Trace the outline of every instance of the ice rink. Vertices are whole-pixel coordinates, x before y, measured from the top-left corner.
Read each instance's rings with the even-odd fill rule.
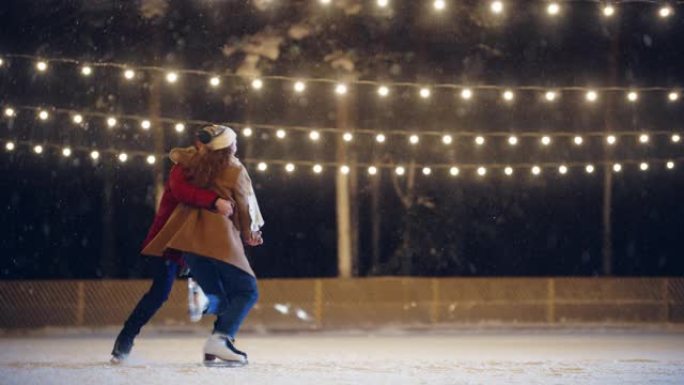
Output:
[[[130,360],[125,366],[110,366],[108,360],[114,333],[50,332],[21,337],[7,336],[0,338],[0,383],[4,385],[53,384],[155,384],[165,385],[218,384],[254,385],[259,384],[373,384],[602,384],[684,384],[684,332],[628,329],[539,330],[529,329],[466,329],[455,331],[369,332],[244,335],[236,345],[250,354],[250,366],[243,368],[205,368],[200,364],[203,335],[195,332],[147,332],[137,342]]]

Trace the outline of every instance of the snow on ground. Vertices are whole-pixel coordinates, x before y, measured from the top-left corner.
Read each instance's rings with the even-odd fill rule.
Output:
[[[129,364],[117,367],[107,363],[114,335],[110,333],[67,333],[0,338],[0,385],[53,384],[142,384],[187,385],[192,384],[291,385],[369,384],[373,385],[432,384],[621,384],[684,384],[684,331],[600,330],[463,329],[455,331],[372,332],[248,335],[239,338],[238,346],[250,354],[250,366],[243,368],[205,368],[200,364],[203,336],[197,333],[147,332],[138,340]]]

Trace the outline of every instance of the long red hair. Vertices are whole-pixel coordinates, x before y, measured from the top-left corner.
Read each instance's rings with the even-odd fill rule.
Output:
[[[223,170],[230,164],[234,155],[234,148],[231,146],[223,149],[214,151],[204,148],[200,149],[197,153],[191,160],[187,168],[188,175],[193,184],[199,187],[206,188],[210,187],[211,183],[219,174]]]

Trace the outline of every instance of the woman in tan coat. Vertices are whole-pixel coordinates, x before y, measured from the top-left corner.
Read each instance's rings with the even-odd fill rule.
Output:
[[[234,202],[236,207],[235,214],[230,218],[210,211],[180,204],[175,210],[164,226],[142,252],[146,255],[161,256],[167,248],[181,251],[195,278],[209,299],[209,305],[205,312],[218,315],[212,332],[204,347],[204,365],[243,365],[247,363],[247,355],[234,347],[234,339],[239,327],[258,298],[256,279],[245,254],[243,242],[251,246],[257,246],[263,242],[260,231],[263,221],[248,173],[245,168],[235,156],[237,148],[237,135],[230,127],[212,125],[203,128],[197,133],[198,147],[171,150],[170,159],[184,168],[194,185],[215,191],[220,197]]]

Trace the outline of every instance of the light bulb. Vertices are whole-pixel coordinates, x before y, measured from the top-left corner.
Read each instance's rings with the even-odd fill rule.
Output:
[[[484,167],[481,166],[477,168],[477,174],[480,176],[485,176],[487,172],[487,169]]]
[[[453,139],[451,135],[444,135],[442,138],[442,140],[443,144],[448,145],[452,143]]]
[[[414,135],[416,134],[409,136],[409,142],[414,145],[418,144],[420,140],[418,135]]]
[[[446,2],[443,0],[436,0],[433,2],[433,6],[435,10],[440,11],[444,10],[446,6]]]
[[[379,95],[379,96],[384,97],[388,96],[389,92],[389,88],[385,86],[380,86],[377,91]]]
[[[305,90],[306,86],[304,82],[300,81],[296,81],[298,82],[295,82],[294,87],[295,92],[300,93],[301,93]]]
[[[387,7],[389,3],[389,0],[377,0],[377,5],[382,8]]]
[[[343,140],[346,142],[351,142],[353,139],[353,134],[349,132],[347,132],[343,134]]]
[[[582,145],[584,141],[582,137],[580,136],[575,136],[573,139],[573,143],[578,146]]]
[[[645,134],[641,134],[639,137],[639,142],[643,144],[644,144],[648,143],[650,139],[649,135]]]
[[[504,10],[504,5],[502,1],[493,1],[490,6],[490,9],[492,13],[497,14],[497,15],[502,13]]]
[[[560,10],[560,6],[558,3],[554,2],[547,6],[547,13],[551,16],[555,16],[559,14]]]
[[[258,162],[257,169],[260,171],[266,171],[268,167],[266,163],[264,162],[260,162],[259,164]]]
[[[513,169],[512,167],[508,166],[506,166],[504,170],[505,175],[510,176],[512,175],[514,170]]]
[[[33,149],[36,154],[42,154],[43,150],[43,147],[40,145],[35,145]]]
[[[156,157],[153,155],[148,155],[146,158],[146,162],[151,165],[155,164],[156,160]]]
[[[481,136],[477,136],[475,139],[475,143],[479,146],[481,146],[485,144],[485,138]]]
[[[331,0],[319,0],[320,3],[324,5],[329,5],[331,2]]]
[[[77,114],[72,117],[72,121],[76,124],[81,124],[83,121],[83,117],[81,116],[83,115]]]
[[[368,169],[368,173],[371,175],[376,175],[378,170],[377,169],[375,166],[370,166]]]
[[[72,150],[69,148],[67,147],[62,150],[62,155],[65,157],[70,157],[72,153]]]
[[[249,127],[245,127],[244,129],[243,127],[242,133],[244,137],[251,137],[253,134],[253,129]]]
[[[675,165],[674,161],[668,161],[666,164],[666,168],[669,169],[674,169]]]
[[[376,142],[380,143],[384,143],[386,140],[386,136],[383,134],[377,134],[376,137]]]
[[[470,88],[466,88],[461,91],[461,98],[465,100],[470,100],[473,96],[473,92]]]
[[[151,127],[151,122],[148,120],[143,120],[140,125],[143,130],[149,130]]]
[[[424,167],[422,170],[423,175],[427,176],[431,175],[432,171],[430,167]]]
[[[595,171],[595,167],[592,165],[590,164],[585,167],[585,171],[589,174],[593,173]]]
[[[120,153],[118,156],[119,161],[122,163],[126,162],[128,159],[128,155],[125,153]]]
[[[168,72],[166,75],[166,81],[169,83],[176,83],[178,79],[178,74],[175,72]]]
[[[515,96],[512,90],[506,90],[502,95],[504,100],[508,102],[509,102],[513,101]]]
[[[426,99],[430,97],[431,96],[431,92],[430,89],[426,88],[421,88],[419,93],[421,98]]]
[[[91,75],[92,73],[92,69],[91,67],[86,65],[81,68],[81,73],[82,75],[87,77]]]
[[[90,154],[91,159],[95,160],[99,159],[100,155],[99,152],[94,150]]]
[[[117,122],[117,119],[113,117],[109,117],[106,121],[107,124],[110,128],[116,126]]]
[[[345,165],[342,165],[340,168],[340,172],[345,175],[349,174],[350,170],[349,166]]]
[[[251,85],[253,89],[258,90],[262,89],[263,85],[263,81],[260,79],[253,79],[251,83]],[[296,87],[295,88],[296,90]],[[303,91],[303,88],[302,89]]]
[[[531,169],[532,174],[535,175],[539,175],[541,172],[541,168],[538,166],[533,166]]]
[[[337,84],[335,88],[335,93],[339,95],[344,95],[346,94],[348,90],[347,85],[343,84]]]
[[[182,123],[176,123],[174,127],[175,131],[179,133],[183,132],[185,129],[185,125]]]
[[[13,151],[15,149],[15,145],[12,141],[6,143],[5,147],[7,151]]]
[[[400,176],[401,176],[405,174],[405,168],[402,166],[398,166],[397,168],[396,166],[395,173]]]
[[[680,135],[676,134],[673,134],[671,137],[671,141],[674,143],[678,143],[682,140],[681,139]]]
[[[622,171],[622,165],[618,163],[617,163],[613,165],[613,171],[617,173]]]
[[[40,72],[44,72],[46,71],[48,67],[47,62],[43,61],[38,61],[36,64],[36,69]]]
[[[614,145],[615,144],[617,140],[616,136],[612,135],[610,135],[606,137],[606,140],[607,144],[612,145]]]
[[[646,171],[650,168],[649,167],[648,163],[644,162],[640,163],[640,167],[639,165],[641,171]]]
[[[668,99],[670,102],[674,102],[678,100],[679,98],[679,93],[673,91],[668,94]]]
[[[514,146],[518,144],[518,138],[515,136],[510,136],[508,139],[508,141],[509,145]]]
[[[548,136],[543,136],[541,139],[541,141],[542,145],[547,146],[551,144],[551,138]]]
[[[286,172],[291,173],[295,171],[295,165],[291,163],[287,163],[285,167]]]
[[[13,108],[9,107],[7,107],[4,111],[4,115],[7,117],[14,117],[15,115],[15,110]]]
[[[43,110],[41,110],[38,115],[39,119],[44,121],[48,119],[49,117],[49,113],[47,111]]]
[[[609,17],[613,16],[615,13],[615,8],[613,5],[609,4],[608,4],[604,6],[602,11],[604,16]]]
[[[673,8],[668,5],[663,5],[659,10],[659,16],[662,18],[666,18],[670,17],[673,13]]]
[[[558,168],[560,174],[563,175],[567,174],[568,170],[567,166],[563,165],[559,166],[559,170]]]
[[[282,129],[280,129],[276,131],[276,137],[279,139],[284,139],[286,136],[286,131]]]
[[[458,176],[460,173],[460,169],[457,167],[451,167],[449,171],[451,176]]]
[[[320,133],[317,131],[311,131],[309,135],[310,140],[314,141],[318,141],[320,138]]]
[[[220,78],[216,76],[214,76],[210,78],[209,82],[210,86],[214,87],[214,88],[219,86],[221,82]]]
[[[547,91],[544,95],[546,101],[551,102],[555,101],[558,95],[557,92],[553,91]]]
[[[132,69],[128,69],[124,71],[124,78],[128,80],[132,80],[135,76],[135,71],[131,70]]]
[[[319,164],[315,164],[312,169],[314,173],[319,174],[321,173],[323,169],[321,165]]]
[[[628,101],[632,102],[636,102],[638,99],[638,93],[634,91],[632,91],[628,93],[627,96]]]
[[[589,102],[595,102],[598,98],[598,96],[597,92],[592,90],[593,91],[588,91],[585,96],[586,100]]]

